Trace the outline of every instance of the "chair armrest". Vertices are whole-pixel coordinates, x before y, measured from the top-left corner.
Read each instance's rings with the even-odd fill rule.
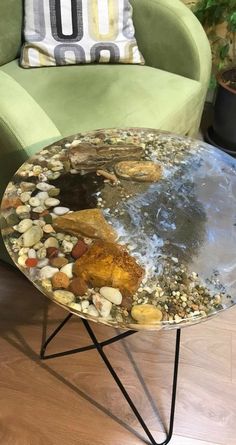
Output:
[[[0,197],[7,183],[16,170],[28,157],[40,149],[62,138],[60,133],[54,124],[42,109],[28,93],[28,92],[7,74],[0,70],[0,142]]]
[[[190,10],[179,0],[131,0],[134,11],[134,22],[138,44],[141,51],[145,59],[147,65],[184,76],[199,81],[204,84],[208,84],[211,70],[211,52],[209,43],[205,33],[201,25],[198,20]]]
[[[0,156],[11,151],[18,149],[24,149],[29,155],[52,142],[62,137],[57,128],[48,116],[44,111],[23,87],[7,74],[0,70],[0,138],[1,142],[0,149]]]

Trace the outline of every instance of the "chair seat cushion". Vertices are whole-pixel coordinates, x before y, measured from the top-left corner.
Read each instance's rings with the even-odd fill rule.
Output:
[[[196,117],[194,111],[199,109],[199,105],[202,101],[201,83],[175,74],[146,66],[130,65],[95,65],[56,67],[26,70],[19,67],[18,62],[14,61],[0,68],[17,81],[36,101],[48,115],[56,126],[63,137],[82,131],[94,129],[114,127],[142,127],[157,128],[183,134],[187,134]]]

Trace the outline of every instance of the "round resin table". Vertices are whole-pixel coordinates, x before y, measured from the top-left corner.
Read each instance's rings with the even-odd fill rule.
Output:
[[[69,314],[42,346],[40,358],[45,359],[72,354],[96,348],[153,445],[157,443],[113,368],[104,351],[105,346],[142,330],[176,329],[176,342],[172,396],[169,430],[164,445],[169,442],[172,436],[175,405],[181,328],[204,321],[235,304],[236,292],[236,267],[235,258],[236,234],[236,161],[222,152],[202,142],[154,130],[152,129],[99,130],[66,138],[42,150],[21,166],[6,189],[1,205],[1,228],[4,241],[10,255],[17,266],[44,295],[67,310]],[[73,315],[80,316],[92,341],[92,345],[46,356],[46,347]],[[125,331],[103,342],[98,342],[89,321],[102,323]]]

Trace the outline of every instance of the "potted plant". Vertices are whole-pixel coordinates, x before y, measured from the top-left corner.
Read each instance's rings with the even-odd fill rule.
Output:
[[[193,11],[205,28],[208,36],[211,43],[213,56],[213,75],[211,83],[213,87],[217,84],[214,109],[213,125],[208,130],[206,137],[207,141],[229,153],[236,156],[236,0],[198,0]],[[218,34],[219,25],[225,23],[225,35],[223,36]]]

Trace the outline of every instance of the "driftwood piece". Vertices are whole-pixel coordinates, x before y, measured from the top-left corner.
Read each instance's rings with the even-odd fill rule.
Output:
[[[70,148],[68,151],[68,155],[72,168],[77,170],[86,172],[104,168],[108,164],[110,164],[124,160],[137,159],[137,160],[141,159],[144,150],[140,147],[132,144],[118,145],[120,144],[108,145],[95,145],[84,143],[80,143],[78,146]]]

